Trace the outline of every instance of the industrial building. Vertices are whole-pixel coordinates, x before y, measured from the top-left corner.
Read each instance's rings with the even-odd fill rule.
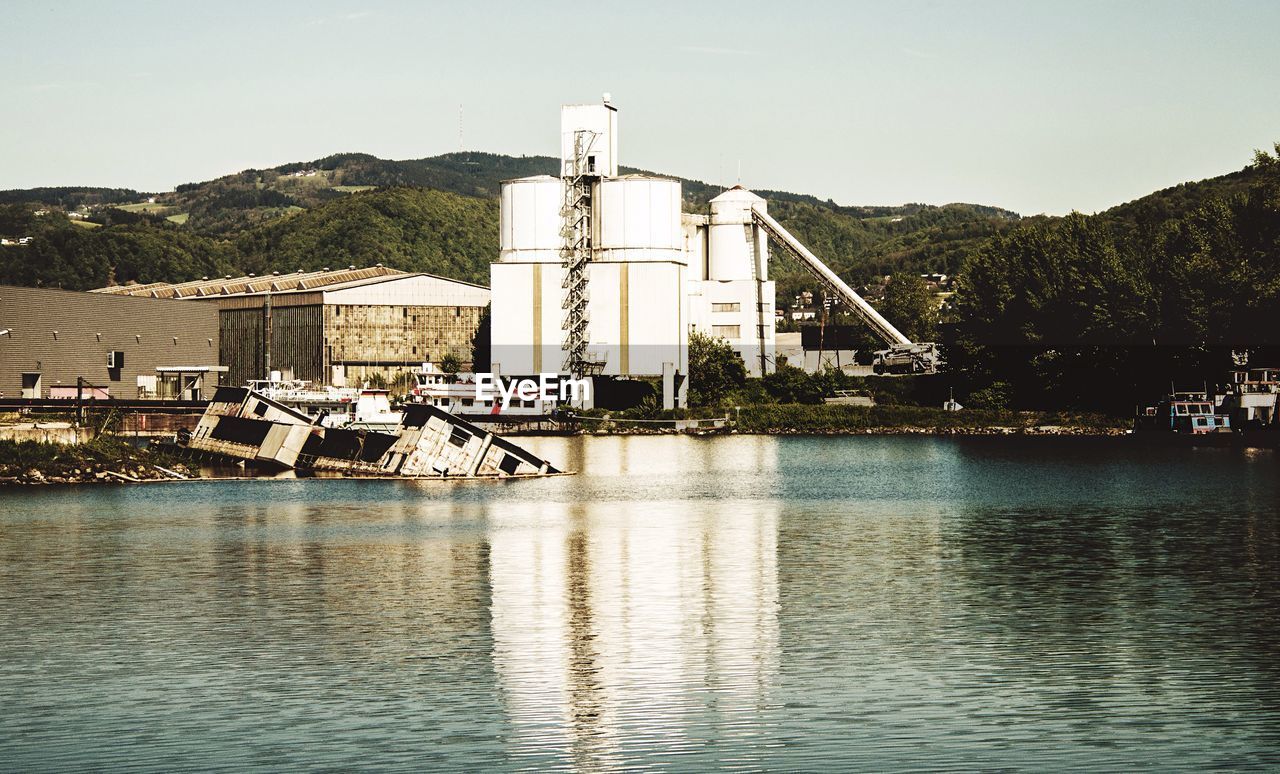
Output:
[[[194,306],[170,300],[97,294],[57,289],[0,286],[0,397],[41,399],[110,398],[130,399],[145,398],[197,399],[210,397],[226,373],[219,363],[219,321],[216,307]]]
[[[608,376],[664,378],[668,405],[683,405],[689,330],[696,329],[725,338],[742,356],[752,374],[772,371],[775,284],[767,279],[767,238],[751,220],[752,207],[765,207],[763,199],[738,187],[712,200],[709,214],[684,214],[680,181],[658,177],[618,174],[617,109],[607,101],[601,105],[565,105],[561,115],[562,177],[540,176],[507,181],[502,187],[500,256],[491,267],[493,307],[491,338],[492,370],[512,376],[564,371]]]
[[[190,282],[116,286],[93,292],[99,294],[188,300],[217,310],[220,347],[218,362],[229,367],[225,383],[236,387],[279,370],[283,377],[339,386],[359,385],[372,378],[388,379],[451,355],[464,362],[471,359],[473,340],[489,300],[489,290],[483,286],[422,273],[409,273],[380,266],[202,280]]]
[[[502,188],[500,254],[492,266],[491,368],[508,376],[527,376],[548,372],[619,377],[662,378],[664,407],[685,406],[689,333],[694,330],[724,339],[740,354],[750,374],[760,376],[775,368],[775,284],[767,278],[770,240],[807,269],[891,346],[882,355],[882,368],[925,373],[936,368],[936,349],[910,342],[769,215],[766,200],[736,185],[712,200],[707,213],[684,213],[680,181],[658,177],[618,174],[618,112],[606,94],[603,105],[564,105],[561,112],[561,175],[529,177],[505,182]]]

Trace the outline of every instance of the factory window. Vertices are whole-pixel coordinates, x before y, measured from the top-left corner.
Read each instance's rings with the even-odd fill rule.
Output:
[[[712,312],[740,312],[740,302],[725,302],[723,303],[712,303]]]
[[[767,338],[769,326],[763,325],[758,325],[758,336],[762,338]]]
[[[740,325],[712,325],[712,335],[730,339],[735,339],[740,338]]]
[[[413,348],[412,346],[412,354],[416,355],[417,353],[418,355],[418,349],[415,345]]]
[[[455,307],[455,317],[460,317],[461,315],[461,308],[459,307]]]

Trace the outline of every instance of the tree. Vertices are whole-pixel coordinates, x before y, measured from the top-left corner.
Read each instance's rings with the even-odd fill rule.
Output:
[[[901,273],[893,276],[886,287],[884,299],[878,311],[909,339],[915,342],[932,341],[936,339],[939,306],[924,280],[917,275]]]
[[[824,380],[799,368],[784,363],[777,366],[774,372],[763,377],[762,381],[764,388],[773,399],[780,403],[797,403],[816,404],[822,402],[825,387]]]
[[[451,352],[443,356],[440,363],[440,370],[447,374],[456,374],[461,368],[461,364],[458,358]]]
[[[689,401],[691,406],[705,406],[718,405],[726,394],[742,387],[746,382],[746,368],[740,356],[724,339],[709,336],[697,331],[691,331],[689,338]]]

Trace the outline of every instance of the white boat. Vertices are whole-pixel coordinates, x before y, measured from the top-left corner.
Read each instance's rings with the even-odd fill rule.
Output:
[[[490,399],[477,400],[476,387],[476,374],[469,372],[447,373],[431,362],[424,362],[421,367],[413,372],[416,382],[408,397],[410,402],[432,406],[452,414],[462,415],[547,416],[557,408],[558,401],[526,400],[513,398],[505,408],[500,395]]]

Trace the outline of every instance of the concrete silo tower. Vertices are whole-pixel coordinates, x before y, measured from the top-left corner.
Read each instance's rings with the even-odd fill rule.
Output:
[[[502,196],[500,258],[491,268],[493,303],[491,326],[492,368],[509,375],[530,375],[552,371],[577,376],[664,377],[664,403],[670,406],[684,405],[688,326],[684,237],[681,226],[681,189],[679,181],[649,176],[618,176],[617,111],[606,96],[605,104],[562,106],[560,178],[544,176],[504,182]]]

